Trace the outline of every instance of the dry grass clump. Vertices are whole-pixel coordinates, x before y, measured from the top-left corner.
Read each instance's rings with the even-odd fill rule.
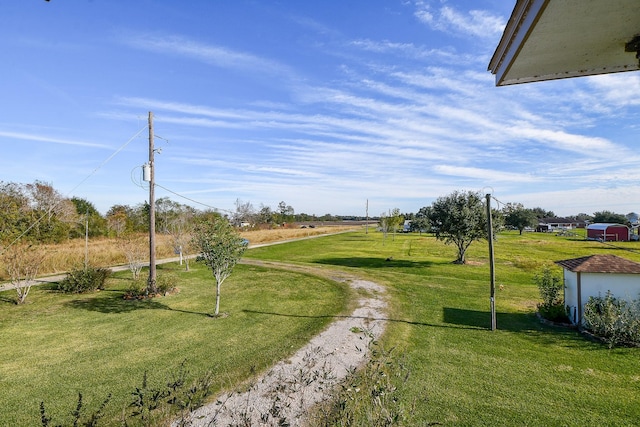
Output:
[[[354,226],[321,226],[323,227],[307,228],[282,228],[241,232],[241,236],[249,240],[250,244],[256,244],[302,238],[354,230]]]
[[[88,263],[95,267],[105,267],[127,263],[124,252],[119,248],[119,240],[115,238],[91,238],[88,243],[88,252],[85,248],[85,239],[76,239],[57,244],[43,244],[43,250],[46,255],[40,268],[40,274],[44,275],[55,274],[65,272],[84,264],[85,258],[85,253],[88,253]],[[345,231],[353,229],[353,227],[341,226],[324,226],[313,228],[284,228],[241,232],[241,235],[253,244],[257,244],[308,237]],[[164,234],[156,234],[156,258],[159,259],[175,257],[171,236]],[[0,258],[0,282],[8,279],[2,258]],[[142,232],[137,238],[148,242],[148,235]]]

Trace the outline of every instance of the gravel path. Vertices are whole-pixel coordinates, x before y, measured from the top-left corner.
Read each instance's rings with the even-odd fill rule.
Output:
[[[326,399],[333,388],[347,377],[350,370],[363,364],[368,358],[370,341],[378,338],[382,333],[386,325],[385,316],[386,305],[383,287],[375,283],[341,275],[332,279],[348,282],[359,297],[357,308],[348,316],[339,317],[325,330],[314,338],[290,358],[279,363],[241,390],[218,396],[216,402],[203,407],[193,412],[188,422],[193,426],[277,426],[281,425],[298,426],[304,425],[305,416],[310,408]],[[289,424],[282,424],[284,419]]]

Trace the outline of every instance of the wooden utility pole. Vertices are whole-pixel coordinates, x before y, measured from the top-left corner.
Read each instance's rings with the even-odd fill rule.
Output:
[[[489,254],[490,266],[490,295],[491,317],[491,329],[493,332],[496,328],[496,321],[495,298],[495,276],[494,259],[493,236],[493,231],[491,209],[491,204],[490,202],[491,198],[491,194],[486,194],[487,219],[488,229]]]
[[[155,247],[155,193],[154,195],[155,184],[154,144],[153,113],[149,112],[148,120],[149,136],[149,163],[150,171],[149,194],[149,273],[147,289],[147,294],[152,293],[156,293],[156,270]]]

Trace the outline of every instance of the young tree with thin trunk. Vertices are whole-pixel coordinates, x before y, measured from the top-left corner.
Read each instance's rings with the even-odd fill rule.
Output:
[[[24,303],[32,286],[35,282],[39,269],[44,259],[44,252],[38,247],[31,244],[17,244],[5,250],[5,268],[12,284],[17,293],[17,298],[16,303],[20,304]]]
[[[221,288],[222,283],[228,278],[237,262],[240,260],[246,249],[248,242],[239,235],[226,219],[222,218],[213,220],[209,220],[196,224],[193,234],[193,247],[197,249],[200,253],[196,260],[203,262],[211,269],[216,282],[216,300],[214,316],[218,316],[219,312]]]
[[[189,272],[189,258],[188,256],[191,252],[191,236],[195,214],[194,210],[184,205],[177,213],[175,218],[170,221],[167,228],[168,233],[171,235],[174,252],[180,256],[180,264],[181,266],[184,259],[185,265],[185,270]]]
[[[133,276],[133,280],[138,280],[141,271],[145,264],[145,262],[148,256],[146,240],[138,238],[132,235],[128,235],[117,240],[117,245],[124,255],[127,261],[127,264]]]

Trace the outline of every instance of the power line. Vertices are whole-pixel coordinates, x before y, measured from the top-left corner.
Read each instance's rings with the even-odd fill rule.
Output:
[[[113,153],[96,168],[86,177],[77,185],[71,190],[67,193],[67,197],[91,177],[100,169],[112,159],[130,143],[137,137],[138,137],[141,132],[148,128],[145,126],[132,137],[124,144]]]
[[[84,183],[106,164],[112,159],[138,136],[143,131],[148,127],[145,126],[114,152],[97,167],[78,184],[69,191],[66,195],[67,199],[70,194],[78,188]],[[32,224],[10,243],[0,251],[0,255],[3,254],[23,237],[34,227],[42,221],[48,214],[46,211],[42,216],[35,220]],[[49,211],[59,204],[66,199],[61,199],[48,209]]]
[[[229,213],[233,213],[233,211],[225,209],[214,207],[198,201],[178,193],[165,187],[161,185],[156,183],[155,185],[177,196],[190,201],[197,204],[204,206],[217,211],[221,211]]]

